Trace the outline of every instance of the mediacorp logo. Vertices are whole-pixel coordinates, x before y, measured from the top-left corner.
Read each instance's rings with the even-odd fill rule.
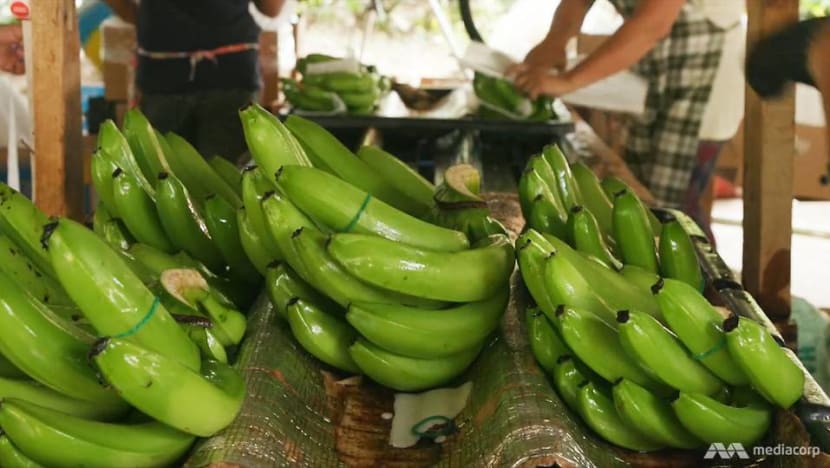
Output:
[[[706,459],[713,459],[717,458],[726,459],[731,459],[734,457],[741,459],[749,459],[749,456],[741,443],[731,443],[727,445],[717,442],[710,445],[703,458]]]
[[[779,444],[774,446],[757,446],[753,447],[751,452],[753,456],[757,457],[770,456],[809,456],[814,458],[820,454],[820,448],[815,446],[788,446],[783,444]],[[712,443],[709,447],[703,458],[706,459],[722,459],[727,460],[735,458],[740,459],[749,459],[750,455],[741,443]]]

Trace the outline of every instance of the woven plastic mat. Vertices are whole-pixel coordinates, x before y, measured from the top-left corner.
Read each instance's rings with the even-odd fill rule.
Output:
[[[195,467],[317,467],[340,466],[373,467],[512,467],[529,466],[591,467],[640,466],[704,466],[703,452],[664,452],[646,455],[618,449],[601,441],[562,403],[530,353],[523,317],[528,298],[517,270],[511,281],[511,300],[498,332],[473,365],[454,385],[470,381],[473,385],[466,407],[454,420],[456,430],[441,443],[425,438],[412,448],[394,448],[388,443],[392,420],[383,417],[392,412],[394,393],[364,378],[345,376],[313,359],[294,340],[289,329],[263,295],[249,314],[249,334],[241,346],[236,366],[243,372],[248,392],[241,412],[234,423],[216,436],[198,442],[185,466]],[[799,420],[791,412],[780,412],[769,441],[803,446],[810,440]],[[516,222],[518,206],[513,196],[490,198],[494,211],[513,234],[522,227]],[[816,466],[813,460],[789,457],[762,461],[767,466]]]

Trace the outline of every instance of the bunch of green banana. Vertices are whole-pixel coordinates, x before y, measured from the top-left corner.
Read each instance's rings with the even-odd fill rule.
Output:
[[[209,269],[183,252],[173,255],[121,235],[120,242],[107,230],[109,226],[123,229],[102,202],[93,222],[95,231],[66,218],[48,218],[21,195],[9,189],[2,192],[4,205],[0,241],[0,456],[0,466],[32,466],[151,467],[172,465],[189,449],[197,436],[209,436],[227,426],[237,415],[246,392],[241,376],[226,364],[228,357],[224,347],[238,344],[245,333],[245,319],[219,289],[223,280],[217,276],[209,276],[219,287],[207,287]],[[145,197],[164,197],[164,186],[153,192],[145,192],[136,175],[134,185]],[[128,421],[132,408],[153,419],[139,424]],[[48,268],[48,274],[37,265],[36,257]],[[184,264],[194,270],[179,270]]]
[[[537,309],[529,308],[525,316],[531,350],[543,371],[549,375],[562,401],[602,438],[615,445],[637,451],[651,451],[664,448],[699,449],[713,442],[754,444],[765,434],[771,423],[771,406],[750,387],[735,387],[730,391],[725,391],[724,384],[691,358],[679,342],[653,318],[645,314],[623,311],[619,313],[621,323],[618,330],[587,310],[559,306],[552,321]],[[778,392],[794,386],[786,383],[778,387]]]
[[[359,66],[357,71],[334,71],[315,73],[308,69],[308,64],[334,61],[338,58],[320,54],[311,54],[298,60],[297,67],[302,74],[302,83],[289,79],[282,79],[283,90],[288,101],[299,110],[328,112],[345,110],[353,114],[367,114],[374,111],[380,98],[389,89],[388,78],[379,75],[371,68],[363,65]]]
[[[111,245],[124,251],[137,242],[171,255],[186,253],[226,282],[247,285],[248,289],[260,285],[265,271],[258,271],[243,247],[243,231],[238,222],[236,208],[243,204],[243,177],[241,171],[225,159],[215,155],[208,163],[187,140],[172,133],[164,135],[155,130],[139,109],[131,109],[125,118],[123,133],[110,120],[103,126],[98,139],[99,147],[92,159],[92,182],[100,200],[95,215],[94,230]],[[288,155],[304,155],[299,145],[283,126],[280,134],[273,122],[277,120],[260,108],[249,107],[252,112],[265,123],[255,128],[277,133],[292,151]],[[234,302],[239,308],[249,305],[248,299],[236,300],[244,295],[234,295]],[[264,182],[268,189],[273,190],[273,183]],[[287,159],[278,161],[280,167]],[[273,156],[272,150],[265,157]]]
[[[286,148],[290,146],[277,130],[248,141],[263,169],[243,176],[243,208],[239,213],[242,247],[266,279],[266,291],[280,317],[286,320],[299,345],[323,363],[347,373],[362,373],[377,382],[399,391],[416,391],[447,384],[468,367],[496,329],[508,301],[508,281],[515,265],[514,250],[502,226],[489,220],[485,202],[478,196],[478,176],[461,167],[448,169],[446,183],[437,189],[393,156],[375,147],[363,147],[356,157],[320,125],[292,115],[285,124],[311,161],[311,165],[277,159],[279,155],[266,153],[269,140]],[[449,228],[434,224],[433,206],[442,203],[464,203],[477,200],[476,213],[445,219]],[[268,121],[251,117],[246,134]],[[283,164],[271,175],[276,160]]]
[[[479,113],[484,117],[521,119],[535,121],[546,121],[556,119],[556,114],[552,106],[554,100],[545,96],[541,96],[535,100],[531,100],[519,92],[512,83],[505,79],[485,75],[477,72],[474,77],[473,88],[477,97],[487,105],[479,108]]]

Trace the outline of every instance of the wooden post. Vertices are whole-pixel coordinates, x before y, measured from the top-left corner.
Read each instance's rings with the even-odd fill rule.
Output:
[[[49,215],[67,216],[80,220],[83,216],[83,171],[80,92],[80,49],[74,0],[39,0],[32,2],[33,68],[34,128],[35,152],[33,156],[34,176],[33,198],[36,204]]]
[[[744,179],[743,266],[742,273],[744,286],[756,299],[771,319],[785,333],[790,313],[791,241],[792,227],[793,167],[795,153],[794,88],[791,84],[782,98],[764,101],[747,85],[745,112]],[[748,14],[747,51],[761,38],[798,20],[799,0],[753,0],[747,2]]]

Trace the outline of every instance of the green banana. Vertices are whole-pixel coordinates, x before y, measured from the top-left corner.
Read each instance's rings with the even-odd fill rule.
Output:
[[[355,154],[382,177],[388,181],[400,191],[422,207],[425,213],[434,203],[433,198],[435,186],[424,178],[416,171],[400,159],[376,146],[363,146]]]
[[[42,468],[43,466],[29,458],[13,445],[4,432],[0,428],[0,466],[7,468]]]
[[[584,272],[565,255],[561,255],[557,249],[550,253],[545,261],[544,272],[544,286],[550,302],[558,306],[565,305],[581,309],[589,313],[608,326],[614,327],[614,313],[607,301],[605,295],[600,295]],[[549,317],[557,323],[553,316]]]
[[[121,220],[116,218],[111,218],[98,225],[93,225],[93,231],[101,237],[110,247],[119,252],[123,252],[136,242],[135,238],[132,236],[127,228]]]
[[[283,85],[282,89],[288,101],[296,108],[309,111],[328,112],[339,111],[341,103],[340,98],[335,93],[313,85],[302,85],[294,80],[284,77],[281,81]]]
[[[591,212],[578,205],[572,208],[569,223],[571,227],[571,238],[575,249],[592,256],[611,269],[619,271],[624,265],[616,258],[607,245],[597,220]]]
[[[108,421],[117,419],[124,415],[129,407],[119,400],[113,403],[102,400],[92,401],[76,399],[31,380],[0,377],[0,401],[7,399],[18,399],[27,401],[40,406],[58,411],[62,413],[86,419]]]
[[[39,382],[74,398],[91,401],[98,401],[102,404],[113,405],[120,401],[116,394],[100,385],[93,370],[85,363],[85,355],[93,338],[59,319],[45,306],[15,284],[7,275],[0,273],[0,352],[19,369]]]
[[[619,270],[619,274],[638,288],[644,290],[651,290],[654,284],[660,280],[660,276],[642,268],[634,265],[625,265]]]
[[[17,286],[50,307],[54,307],[57,312],[67,311],[67,314],[60,314],[65,318],[69,318],[68,315],[80,313],[77,308],[61,285],[54,279],[42,273],[40,269],[30,261],[28,257],[7,237],[0,234],[0,272],[6,275]]]
[[[366,112],[366,110],[371,110],[377,103],[380,96],[377,89],[373,89],[367,92],[339,92],[338,96],[343,102],[349,110],[360,110]]]
[[[552,169],[555,176],[556,188],[566,209],[569,210],[575,206],[582,205],[582,201],[578,186],[574,178],[566,157],[559,147],[555,144],[545,145],[542,151],[542,156]]]
[[[614,272],[588,256],[576,251],[565,242],[558,238],[543,233],[543,235],[553,247],[556,252],[579,270],[580,274],[589,281],[594,291],[613,311],[625,309],[636,309],[647,313],[659,319],[660,315],[659,305],[648,287],[639,287],[618,273]],[[553,281],[560,281],[567,282],[568,278],[559,278],[551,277]],[[573,279],[578,279],[575,275],[569,278]],[[575,290],[571,292],[579,292]]]
[[[214,361],[204,361],[198,373],[176,361],[125,340],[105,338],[95,344],[90,354],[101,373],[123,398],[143,413],[167,425],[184,432],[202,437],[211,436],[231,423],[239,412],[245,396],[245,384],[238,372],[227,365]]]
[[[0,377],[12,379],[19,379],[28,377],[23,371],[18,368],[13,364],[4,356],[0,353]]]
[[[478,355],[481,347],[475,347],[447,357],[435,359],[425,359],[406,357],[395,354],[378,347],[364,339],[360,338],[349,348],[350,355],[362,372],[373,380],[392,389],[404,392],[414,392],[440,386],[448,383],[469,367]]]
[[[117,169],[116,165],[99,151],[95,151],[90,161],[90,174],[92,183],[100,203],[113,215],[117,215],[116,207],[113,195],[114,194],[112,173]]]
[[[222,255],[229,268],[230,275],[236,277],[249,284],[257,284],[260,279],[259,273],[246,254],[242,246],[236,210],[223,198],[212,194],[204,202],[204,218],[209,234]]]
[[[553,325],[549,320],[539,309],[530,307],[526,311],[525,317],[531,351],[542,369],[551,376],[555,375],[557,364],[562,357],[570,354],[570,351],[564,343]]]
[[[566,354],[561,356],[556,361],[551,376],[557,392],[568,408],[579,413],[579,393],[581,386],[589,382],[589,377],[584,374],[576,359],[570,355]]]
[[[302,268],[295,268],[298,274],[308,283],[343,307],[352,302],[361,302],[391,304],[400,304],[430,308],[437,308],[441,306],[441,302],[408,295],[378,288],[362,281],[348,272],[345,268],[338,263],[327,250],[328,237],[313,228],[300,228],[292,236],[292,241]]]
[[[240,243],[244,252],[261,276],[265,275],[268,263],[272,260],[271,255],[264,245],[265,241],[261,239],[253,227],[251,223],[246,210],[244,206],[237,210],[237,222],[239,229],[239,233]]]
[[[598,386],[589,382],[582,386],[578,394],[578,406],[579,412],[586,424],[604,439],[615,445],[640,452],[654,451],[662,448],[666,445],[640,434],[622,420],[616,410],[612,396]]]
[[[135,182],[149,197],[153,198],[155,194],[154,188],[145,176],[126,138],[119,130],[113,121],[109,119],[102,123],[99,129],[97,144],[98,144],[98,152],[106,158],[115,166],[133,175]]]
[[[353,302],[347,307],[346,319],[364,338],[378,346],[396,354],[409,357],[429,359],[446,357],[480,345],[496,328],[508,302],[509,288],[505,285],[490,298],[477,302],[466,303],[446,309],[436,310],[424,310],[408,306]]]
[[[528,229],[516,239],[516,255],[523,282],[538,307],[549,317],[553,317],[558,303],[554,303],[546,289],[544,272],[547,258],[554,250],[553,246],[539,233],[533,229]]]
[[[247,326],[247,321],[244,315],[238,310],[223,304],[207,291],[205,295],[198,303],[200,308],[206,312],[213,322],[213,327],[211,331],[224,346],[238,345],[244,336]]]
[[[41,211],[26,197],[4,183],[0,182],[0,231],[13,241],[40,272],[54,278],[55,276],[48,254],[42,246],[40,241],[43,225],[48,222],[47,216]]]
[[[266,293],[281,318],[287,319],[287,303],[294,298],[298,298],[316,305],[323,310],[334,310],[338,305],[318,292],[299,277],[297,273],[284,263],[278,262],[272,262],[268,267],[265,280],[265,287]]]
[[[0,403],[0,424],[8,437],[20,451],[33,460],[46,466],[59,467],[77,466],[110,468],[123,467],[131,468],[165,466],[175,461],[187,451],[194,441],[194,437],[176,430],[158,422],[130,425],[90,421],[34,405],[21,400],[5,400]]]
[[[144,191],[138,183],[134,175],[124,171],[119,168],[113,174],[114,196],[117,212],[123,213],[121,219],[127,227],[132,236],[139,241],[169,253],[175,252],[175,248],[168,238],[161,224],[156,208],[155,193],[152,198],[148,192]]]
[[[302,145],[287,127],[277,118],[275,114],[258,105],[254,105],[254,109],[275,127],[281,135],[298,164],[296,165],[308,166],[312,165]],[[275,173],[283,163],[273,168]],[[270,171],[266,173],[270,176]]]
[[[622,379],[615,383],[612,390],[613,400],[617,414],[624,424],[647,439],[652,440],[669,447],[684,449],[693,449],[703,446],[702,441],[698,439],[681,424],[674,412],[669,402],[658,397],[646,389],[629,380]]]
[[[199,312],[180,302],[173,300],[167,300],[164,305],[173,313],[176,320],[186,331],[191,340],[195,343],[198,348],[203,359],[208,360],[213,360],[225,364],[229,363],[227,353],[223,344],[212,330],[213,323],[209,318],[202,316]],[[183,314],[178,314],[179,311],[186,312]]]
[[[294,166],[284,166],[277,175],[278,185],[283,188],[288,198],[301,210],[312,218],[320,221],[332,229],[350,231],[358,233],[374,234],[409,245],[439,251],[455,251],[467,249],[470,243],[463,233],[427,223],[398,210],[369,194],[325,172],[313,168]]]
[[[43,242],[47,247],[59,281],[99,334],[107,335],[131,333],[130,339],[175,361],[191,369],[199,369],[199,351],[170,316],[163,306],[157,304],[153,294],[141,281],[125,262],[98,237],[82,225],[68,219],[61,219],[44,227]]]
[[[532,168],[528,168],[523,174],[519,182],[519,194],[524,216],[529,220],[530,226],[537,230],[550,233],[558,237],[567,238],[567,227],[568,213],[561,201],[547,185],[541,175]]]
[[[193,193],[196,199],[203,199],[211,193],[215,193],[224,198],[233,206],[240,206],[242,202],[236,191],[218,175],[206,161],[188,141],[173,132],[168,132],[165,137],[170,150],[169,154],[165,151],[168,162],[173,173],[180,177],[189,190]],[[230,155],[235,157],[238,155]]]
[[[147,180],[153,180],[160,172],[170,172],[170,168],[156,134],[151,124],[137,106],[126,111],[123,120],[123,134],[127,141],[137,163]]]
[[[705,283],[694,246],[687,232],[677,220],[671,220],[663,225],[658,245],[661,275],[665,277],[684,281],[700,291],[704,289]]]
[[[241,172],[238,167],[226,159],[215,154],[208,159],[208,163],[217,174],[235,191],[237,195],[241,197]]]
[[[760,441],[771,425],[772,414],[769,408],[754,406],[739,407],[729,406],[705,395],[680,392],[679,396],[671,404],[678,419],[688,431],[707,444],[720,443],[726,446],[733,443],[739,443],[749,447]]]
[[[698,358],[701,363],[722,380],[733,386],[741,386],[749,384],[749,378],[727,349],[724,333],[720,328],[723,317],[695,288],[681,281],[666,278],[655,283],[652,289],[660,305],[664,320],[689,351]]]
[[[789,350],[785,350],[783,344],[779,344],[764,326],[750,319],[733,315],[723,322],[722,328],[726,336],[727,347],[730,354],[747,376],[754,389],[768,401],[784,409],[788,408],[798,401],[803,393],[805,380],[804,373]]]
[[[168,238],[177,250],[183,250],[215,272],[221,273],[225,268],[225,263],[221,253],[209,234],[200,205],[191,196],[184,184],[172,174],[163,172],[158,175],[156,202],[156,208],[161,225]]]
[[[713,395],[722,390],[723,384],[703,366],[691,357],[679,341],[652,316],[635,311],[622,310],[616,315],[619,326],[619,339],[622,347],[631,359],[636,361],[654,377],[680,391]]]
[[[376,89],[374,80],[371,75],[364,73],[338,72],[324,73],[303,76],[303,83],[321,87],[330,91],[338,93],[365,93]]]
[[[526,165],[527,168],[532,168],[541,178],[544,183],[553,193],[562,204],[563,208],[566,206],[563,203],[557,187],[557,180],[556,175],[547,160],[543,157],[541,153],[537,153],[529,158]]]
[[[266,226],[284,257],[286,262],[301,278],[309,278],[309,272],[305,270],[294,243],[292,239],[295,232],[301,228],[307,228],[318,230],[317,226],[289,200],[275,193],[271,193],[262,200],[262,208],[265,219]]]
[[[406,212],[418,212],[419,206],[399,191],[391,182],[386,180],[372,168],[356,156],[330,133],[313,121],[305,119],[296,115],[290,115],[284,123],[306,149],[306,153],[313,164],[343,180],[346,184],[350,184],[361,191],[370,193],[373,197]],[[314,186],[319,190],[325,186]]]
[[[341,319],[323,310],[311,302],[296,297],[289,300],[286,306],[286,317],[294,336],[306,351],[323,362],[343,371],[360,374],[360,370],[350,356],[349,347],[354,343],[357,336],[354,329],[347,323]]]
[[[436,252],[409,246],[376,236],[361,234],[340,233],[332,235],[326,246],[328,252],[349,272],[365,282],[386,289],[409,295],[450,302],[465,302],[480,301],[492,296],[495,289],[508,282],[515,263],[513,246],[505,235],[492,235],[475,248],[459,252]]]
[[[613,382],[620,378],[626,378],[661,394],[666,390],[665,386],[646,373],[640,365],[625,352],[620,342],[620,332],[604,322],[588,311],[560,306],[557,311],[556,319],[561,336],[570,349],[592,370],[607,381]]]
[[[650,228],[645,208],[633,192],[627,191],[622,191],[615,194],[613,213],[613,230],[615,240],[624,262],[628,264],[636,265],[654,273],[659,272],[656,248],[652,229]]]
[[[636,196],[636,192],[620,178],[616,176],[606,176],[600,183],[602,189],[605,193],[607,197],[611,200],[612,204],[616,194],[624,190],[630,192]],[[650,209],[645,209],[654,237],[659,237],[662,230],[662,225],[655,215]]]
[[[571,171],[579,189],[583,204],[594,215],[605,238],[612,238],[612,210],[613,206],[612,199],[604,191],[596,174],[587,166],[581,162],[576,162],[571,165]]]
[[[261,205],[261,203],[265,195],[273,191],[273,184],[269,182],[262,172],[255,166],[249,166],[244,169],[242,179],[242,196],[243,202],[251,228],[255,231],[263,246],[273,259],[281,259],[283,256],[270,231],[267,229]]]

